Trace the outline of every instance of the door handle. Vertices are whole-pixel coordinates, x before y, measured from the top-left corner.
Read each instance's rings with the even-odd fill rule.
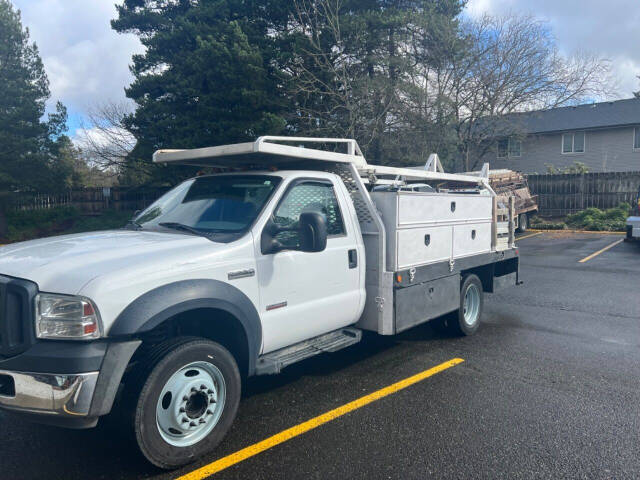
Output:
[[[356,249],[352,249],[348,251],[348,263],[349,269],[351,269],[356,268],[358,263],[357,260],[357,251]]]

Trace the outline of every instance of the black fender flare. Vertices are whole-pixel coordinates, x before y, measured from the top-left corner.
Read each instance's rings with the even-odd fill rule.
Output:
[[[158,287],[143,294],[128,305],[117,317],[109,332],[109,337],[135,336],[150,331],[168,319],[178,314],[197,309],[206,308],[212,308],[224,311],[237,318],[244,330],[248,344],[248,374],[252,375],[255,370],[256,361],[260,353],[262,341],[262,327],[259,315],[251,300],[241,291],[237,288],[224,282],[210,279],[195,279],[175,282]]]

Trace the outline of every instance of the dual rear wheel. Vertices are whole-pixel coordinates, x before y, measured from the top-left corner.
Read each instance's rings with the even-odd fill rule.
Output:
[[[462,278],[460,294],[460,304],[459,309],[444,316],[432,321],[432,323],[436,329],[461,336],[469,336],[474,334],[479,328],[483,307],[483,292],[482,283],[476,274],[468,274]]]

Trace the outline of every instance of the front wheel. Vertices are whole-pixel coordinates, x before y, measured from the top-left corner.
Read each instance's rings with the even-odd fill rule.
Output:
[[[157,348],[155,354],[148,356],[158,361],[147,364],[147,377],[137,397],[134,419],[134,429],[139,448],[148,461],[161,468],[170,469],[182,466],[213,450],[225,436],[236,415],[241,392],[240,375],[234,357],[220,344],[205,339],[185,338],[174,340]]]
[[[467,336],[473,335],[478,329],[483,308],[483,293],[482,284],[479,278],[474,274],[470,274],[463,277],[461,286],[460,299],[460,309],[445,316],[442,320],[443,325],[446,326],[447,330],[456,335]]]

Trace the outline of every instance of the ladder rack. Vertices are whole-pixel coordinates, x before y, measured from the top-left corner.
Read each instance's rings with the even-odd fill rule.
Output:
[[[196,149],[174,150],[159,150],[154,153],[153,158],[154,163],[230,168],[255,167],[284,167],[304,161],[328,162],[350,164],[355,167],[360,177],[375,182],[376,177],[400,177],[406,180],[427,180],[456,182],[480,185],[492,191],[485,176],[444,173],[441,168],[431,168],[429,163],[423,168],[403,168],[373,165],[368,164],[355,139],[303,137],[271,136],[261,136],[256,141]],[[315,148],[304,148],[303,143],[346,145],[347,152],[343,153]],[[289,145],[285,143],[293,143],[298,145]]]

